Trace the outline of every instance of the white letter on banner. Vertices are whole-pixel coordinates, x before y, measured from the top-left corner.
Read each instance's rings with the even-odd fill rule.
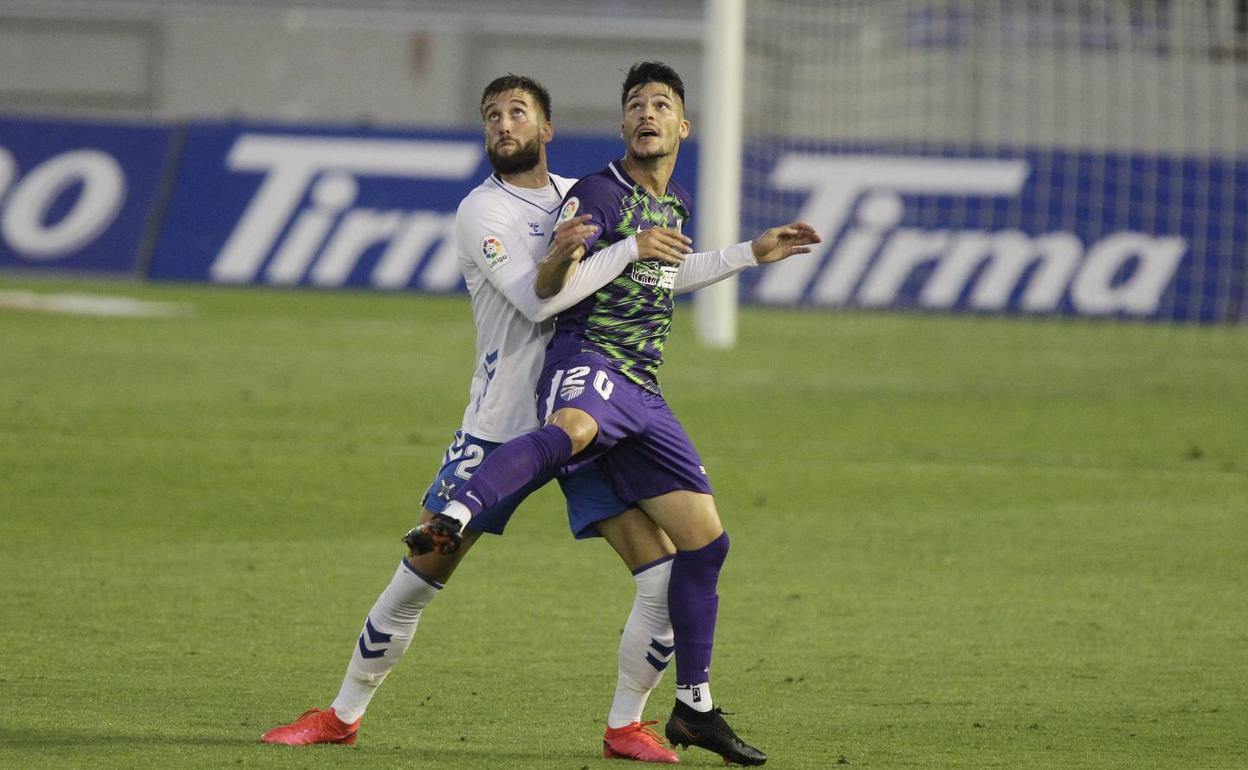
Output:
[[[85,246],[112,223],[125,201],[126,183],[123,170],[111,155],[97,150],[75,150],[53,157],[38,166],[15,185],[5,207],[0,228],[11,247],[25,256],[36,259],[53,259],[67,255]],[[83,189],[71,208],[55,225],[45,226],[44,219],[53,203],[66,189],[80,183]]]
[[[432,212],[415,212],[406,217],[397,237],[393,239],[374,269],[372,276],[373,285],[382,288],[403,288],[407,286],[428,246],[438,237],[444,238],[446,244],[429,259],[422,276],[422,289],[435,290],[454,287],[461,275],[453,240],[454,214],[440,214]],[[450,255],[449,266],[453,273],[450,278],[450,286],[444,286],[438,271],[440,265],[448,260],[438,260],[445,253]]]
[[[856,223],[847,227],[836,251],[836,256],[820,276],[810,295],[815,304],[837,306],[847,303],[857,283],[888,233],[897,227],[904,214],[904,204],[900,196],[893,192],[874,192],[863,196],[856,208]]]
[[[335,171],[368,176],[447,179],[464,179],[479,165],[483,149],[477,144],[467,142],[311,137],[246,134],[238,138],[226,159],[230,170],[265,173],[264,180],[210,269],[211,278],[224,282],[246,282],[252,280],[301,201],[311,181],[321,172]]]
[[[325,248],[321,257],[311,271],[312,283],[322,286],[339,286],[344,284],[363,253],[371,247],[389,240],[398,229],[405,212],[394,211],[354,210],[348,213]]]
[[[16,173],[16,164],[10,152],[5,148],[0,145],[0,203],[3,202],[4,195],[8,188]]]
[[[431,291],[448,291],[454,289],[464,277],[459,263],[453,224],[453,217],[445,229],[440,244],[426,262],[421,274],[420,285],[423,289]]]
[[[1138,315],[1149,315],[1157,311],[1162,295],[1171,282],[1186,250],[1186,240],[1178,237],[1155,238],[1138,232],[1120,232],[1107,237],[1093,246],[1088,252],[1081,270],[1071,287],[1071,300],[1078,311],[1093,314],[1105,314],[1121,311]],[[1133,258],[1138,258],[1138,263],[1129,277],[1118,286],[1110,285],[1115,276]]]
[[[905,228],[900,230],[889,240],[858,294],[860,303],[865,306],[882,307],[894,303],[898,292],[912,272],[918,267],[928,262],[939,259],[949,241],[950,233],[944,230],[929,231]]]
[[[311,190],[310,198],[313,206],[301,212],[295,219],[286,237],[265,270],[266,279],[271,283],[281,285],[296,285],[303,277],[321,245],[332,228],[341,212],[353,204],[358,194],[358,185],[351,175],[340,172],[325,173]]]
[[[1082,254],[1082,244],[1072,233],[1056,232],[1034,237],[1016,229],[997,232],[965,231],[957,233],[953,243],[924,286],[920,299],[922,306],[934,308],[948,308],[953,306],[980,265],[987,263],[977,280],[969,299],[969,306],[981,310],[999,310],[1005,308],[1018,284],[1030,266],[1039,263],[1020,302],[1021,309],[1032,311],[1052,310],[1057,306]]]
[[[813,226],[824,238],[823,244],[815,246],[811,254],[769,266],[758,284],[757,298],[765,302],[785,303],[797,301],[819,268],[824,255],[834,244],[861,194],[870,190],[891,190],[899,193],[996,196],[1019,194],[1029,172],[1028,164],[1021,160],[942,159],[898,156],[841,156],[825,154],[789,153],[781,158],[772,172],[770,183],[775,189],[809,191],[810,195],[797,217]],[[847,297],[860,274],[838,273],[836,285],[821,284],[820,293],[826,297]],[[834,252],[832,259],[833,267],[842,255]]]

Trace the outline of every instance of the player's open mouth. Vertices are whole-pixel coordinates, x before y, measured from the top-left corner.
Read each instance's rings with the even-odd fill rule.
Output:
[[[637,133],[637,138],[658,138],[660,133],[656,130],[651,128],[642,128]]]

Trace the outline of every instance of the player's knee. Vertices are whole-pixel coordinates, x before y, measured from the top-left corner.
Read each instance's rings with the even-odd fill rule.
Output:
[[[562,429],[568,436],[572,443],[573,454],[577,454],[589,446],[597,436],[598,426],[596,422],[589,414],[578,409],[562,409],[555,413],[552,418],[551,423]]]
[[[685,547],[693,549],[707,549],[707,552],[726,557],[729,546],[729,540],[726,532],[717,516],[710,514],[695,519],[691,525],[692,533]]]

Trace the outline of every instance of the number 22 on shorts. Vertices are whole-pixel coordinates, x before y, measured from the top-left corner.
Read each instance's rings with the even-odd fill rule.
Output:
[[[468,443],[465,436],[461,432],[457,432],[454,440],[444,456],[444,464],[464,458],[461,462],[457,463],[454,473],[457,477],[467,480],[471,478],[473,471],[483,460],[485,456],[485,450],[480,445]]]

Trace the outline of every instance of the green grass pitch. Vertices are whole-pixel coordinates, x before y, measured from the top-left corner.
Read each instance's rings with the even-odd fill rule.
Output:
[[[770,753],[774,768],[1248,768],[1248,330],[1066,321],[743,309],[737,351],[700,350],[681,307],[662,377],[670,399],[703,452],[733,544],[723,575],[713,688],[742,734]],[[422,492],[462,414],[472,357],[472,328],[466,298],[48,281],[11,274],[0,278],[0,291],[87,292],[187,303],[194,312],[181,318],[99,318],[0,309],[0,768],[615,768],[598,743],[613,687],[617,636],[631,602],[632,581],[604,542],[573,543],[556,492],[545,490],[523,509],[506,538],[484,541],[424,617],[412,650],[374,700],[356,748],[261,746],[260,732],[332,700],[365,613],[395,567]],[[665,720],[672,696],[670,672],[646,715]],[[717,767],[718,757],[691,749],[684,765]]]

